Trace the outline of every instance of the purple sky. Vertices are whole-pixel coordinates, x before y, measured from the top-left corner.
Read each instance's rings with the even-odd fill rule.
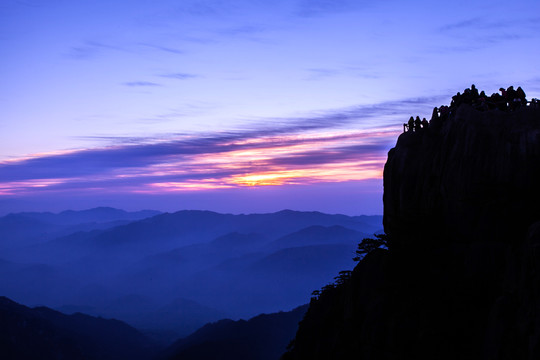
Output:
[[[219,1],[130,1],[4,0],[0,5],[1,88],[0,93],[0,215],[14,211],[80,209],[96,206],[113,206],[128,209],[152,208],[161,210],[202,209],[239,213],[276,211],[285,208],[351,214],[382,214],[382,168],[388,151],[409,115],[429,116],[433,107],[449,103],[451,96],[474,83],[489,94],[504,86],[522,86],[529,97],[540,97],[540,2],[528,0],[511,7],[507,1],[455,1],[447,4],[424,1],[283,0]]]

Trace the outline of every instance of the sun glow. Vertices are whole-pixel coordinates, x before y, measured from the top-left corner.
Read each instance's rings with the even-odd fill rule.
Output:
[[[52,164],[61,164],[55,169],[44,168],[42,172],[65,173],[65,177],[52,177],[48,179],[23,179],[16,181],[0,182],[0,196],[24,192],[31,193],[39,189],[61,191],[65,183],[65,189],[100,189],[105,192],[116,191],[131,193],[159,193],[224,189],[248,187],[312,184],[322,182],[340,182],[381,178],[386,154],[378,150],[380,142],[395,138],[396,131],[386,129],[373,130],[349,130],[275,136],[260,136],[232,142],[213,142],[209,147],[195,148],[197,151],[175,152],[176,146],[167,146],[156,155],[150,153],[138,158],[130,159],[129,166],[122,166],[121,162],[94,171],[83,177],[68,176],[69,165],[85,167],[84,163],[76,163],[79,153],[87,159],[93,150],[67,151],[50,154],[35,154],[23,159],[4,161],[5,166],[13,166],[42,157],[54,160]],[[95,149],[99,154],[99,161],[104,161],[103,152],[118,150],[129,155],[132,148],[139,157],[138,147],[129,145],[122,147],[111,147]],[[138,167],[137,159],[143,159]]]
[[[328,164],[318,167],[300,169],[280,170],[252,173],[233,176],[226,181],[242,186],[265,186],[280,185],[305,184],[321,182],[341,182],[353,180],[363,180],[373,178],[382,178],[382,171],[383,159],[378,160],[366,161],[361,161],[349,163]]]
[[[202,190],[223,189],[230,188],[233,187],[225,184],[221,184],[218,180],[212,179],[204,179],[196,181],[174,182],[168,182],[156,183],[148,184],[151,188],[163,190],[168,192],[171,191],[193,191]]]

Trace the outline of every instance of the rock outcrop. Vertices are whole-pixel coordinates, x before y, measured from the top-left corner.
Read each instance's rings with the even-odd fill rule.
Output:
[[[323,294],[312,303],[298,330],[293,346],[284,359],[540,359],[540,108],[522,107],[511,112],[497,110],[479,111],[463,103],[444,121],[437,119],[427,129],[401,134],[394,149],[390,150],[384,172],[384,228],[389,237],[388,250],[379,249],[367,255],[355,268],[349,281]]]
[[[470,243],[482,238],[500,242],[514,242],[515,235],[525,236],[529,224],[540,218],[540,138],[540,109],[525,107],[513,112],[494,111],[477,111],[465,103],[446,121],[419,132],[406,132],[399,137],[396,147],[390,150],[384,173],[384,224],[386,233],[394,238],[396,246],[417,247],[430,246],[431,238],[436,235],[439,243],[443,241],[454,241]]]

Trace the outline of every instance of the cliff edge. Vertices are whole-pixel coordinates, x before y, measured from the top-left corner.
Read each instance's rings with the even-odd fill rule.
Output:
[[[489,111],[477,111],[471,105],[463,104],[446,120],[417,132],[405,132],[399,138],[395,147],[390,150],[384,171],[384,231],[393,238],[396,246],[411,247],[439,246],[441,241],[473,242],[481,237],[490,241],[513,242],[516,235],[524,236],[528,226],[540,217],[540,108],[524,107],[512,112],[495,110]],[[435,235],[439,244],[432,243]]]
[[[537,105],[520,107],[507,111],[493,109],[481,111],[469,104],[457,105],[445,119],[437,117],[427,126],[403,133],[389,153],[384,172],[384,226],[388,239],[388,250],[378,249],[368,254],[355,268],[349,280],[325,292],[312,301],[285,359],[540,359],[540,109]]]

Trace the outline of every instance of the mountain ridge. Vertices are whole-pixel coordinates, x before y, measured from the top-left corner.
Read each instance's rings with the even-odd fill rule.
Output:
[[[91,358],[108,359],[126,358],[137,359],[148,359],[156,353],[157,348],[152,341],[130,326],[120,321],[93,317],[79,313],[71,315],[66,315],[46,307],[29,308],[0,295],[0,354],[3,359],[56,359],[60,358],[79,359],[87,359]]]

